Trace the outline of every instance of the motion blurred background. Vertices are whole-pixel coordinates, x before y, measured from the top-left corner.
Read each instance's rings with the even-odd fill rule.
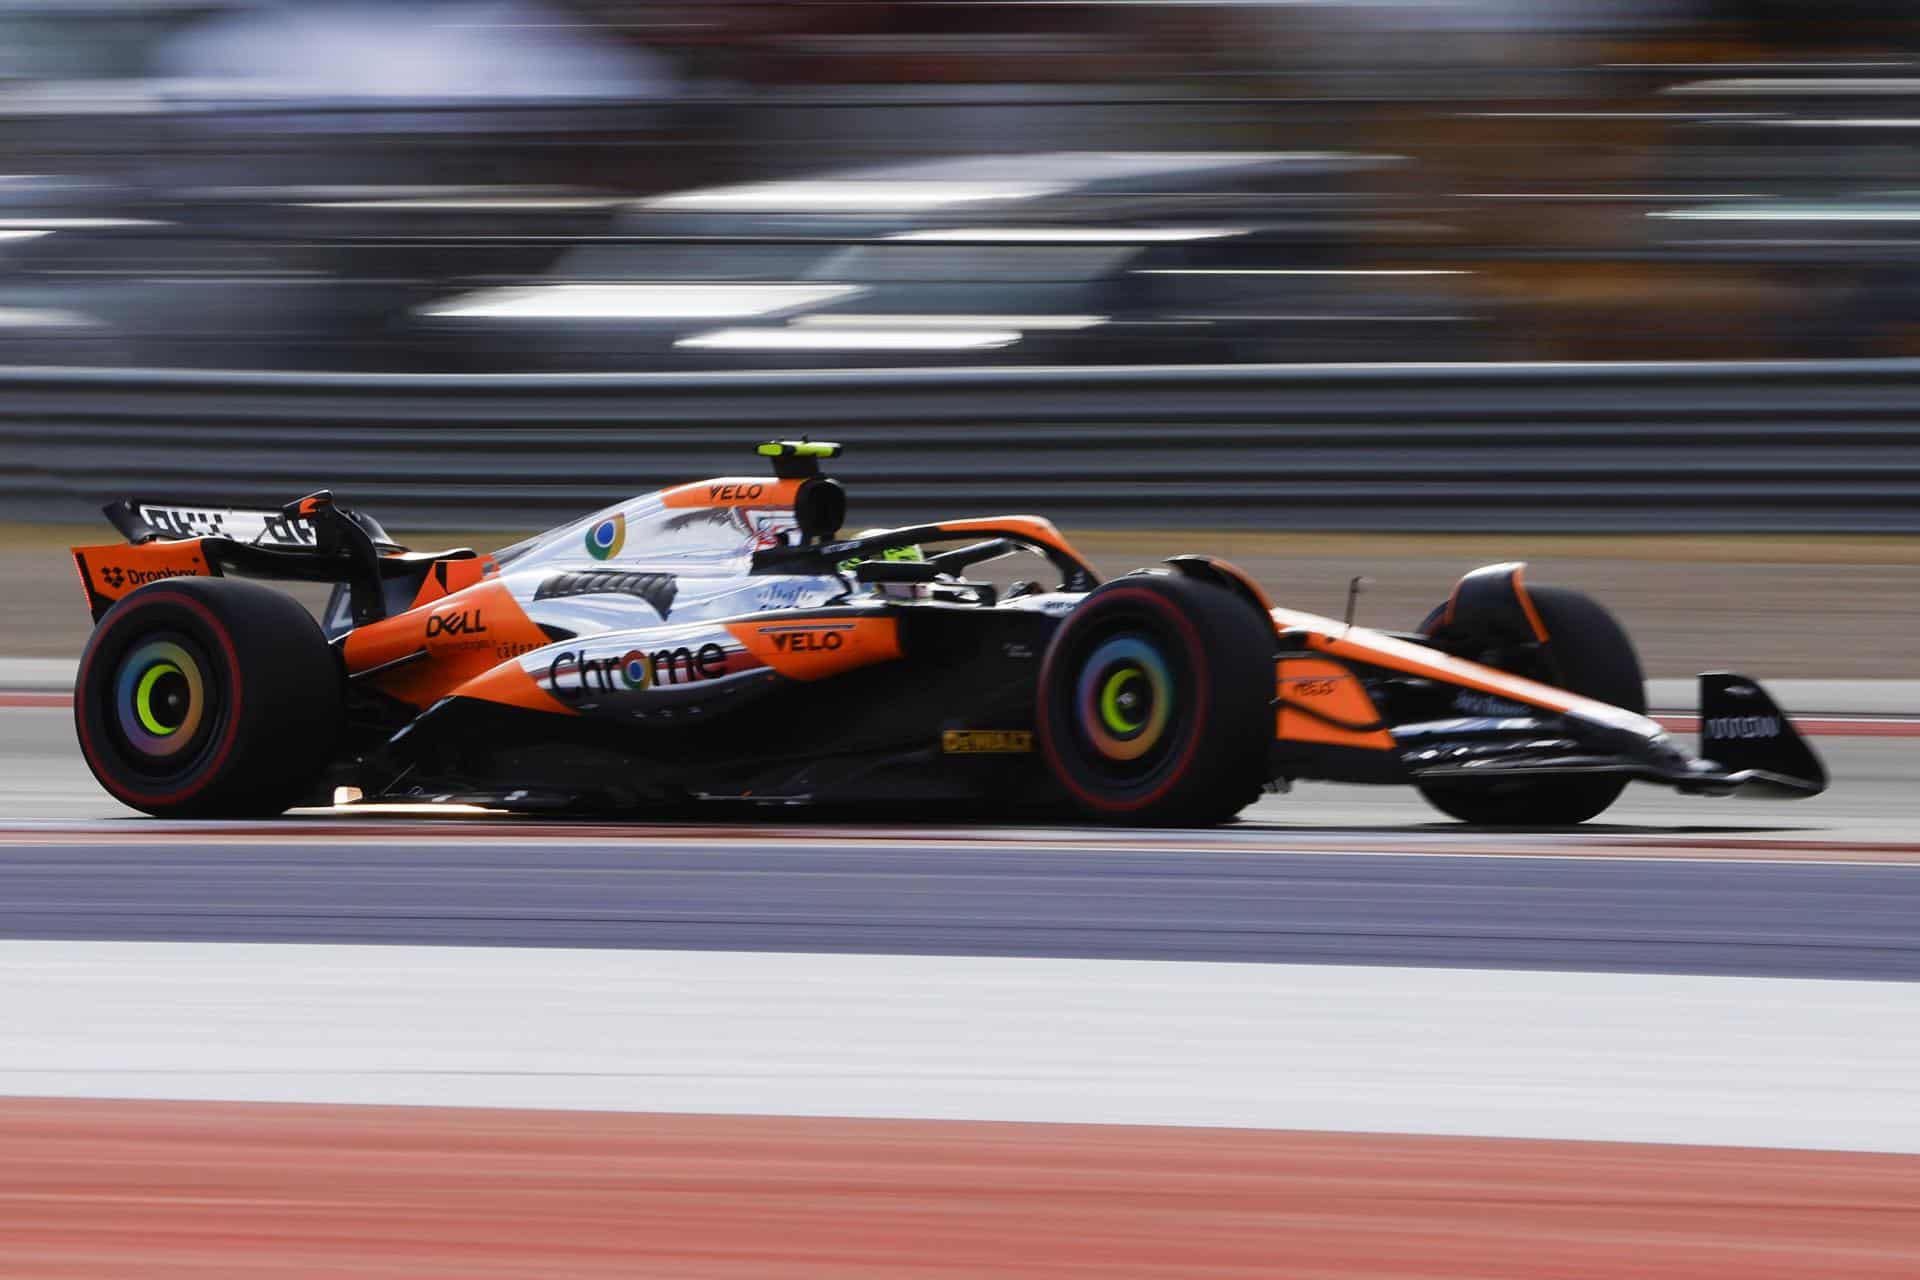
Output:
[[[0,0],[0,363],[312,370],[619,371],[942,364],[1865,357],[1915,349],[1919,19],[1897,0],[1399,0],[1239,3],[496,0]]]
[[[4,1093],[593,1106],[1127,1121],[1124,1135],[1006,1123],[949,1148],[949,1181],[928,1181],[929,1130],[765,1120],[504,1111],[1,1104],[0,1273],[90,1276],[426,1274],[555,1275],[808,1275],[995,1270],[980,1258],[1080,1250],[1057,1274],[1148,1275],[1916,1275],[1920,1160],[1766,1146],[1914,1151],[1914,1015],[1914,830],[1920,688],[1920,5],[1875,0],[0,0],[0,708],[0,1055]],[[1079,837],[745,831],[292,826],[245,838],[133,821],[99,789],[74,748],[69,693],[91,623],[66,547],[114,540],[99,505],[125,497],[276,508],[325,487],[414,546],[494,546],[665,483],[761,469],[754,442],[804,433],[844,442],[852,528],[1006,510],[1048,514],[1108,573],[1193,550],[1232,558],[1287,605],[1338,617],[1359,574],[1363,624],[1413,628],[1471,567],[1505,559],[1605,601],[1634,635],[1658,710],[1691,721],[1695,672],[1733,668],[1772,682],[1832,763],[1835,790],[1789,814],[1632,796],[1590,837],[1435,833],[1418,799],[1300,788],[1212,846]],[[1748,1144],[1721,1148],[1407,1144],[1374,1164],[1309,1129],[1340,1128]],[[1202,1115],[1222,1173],[1139,1135]],[[790,954],[953,948],[957,957]]]
[[[1460,570],[1488,558],[1540,558],[1625,608],[1656,673],[1681,675],[1743,655],[1794,675],[1920,675],[1909,636],[1920,507],[1915,229],[1920,223],[1920,16],[1893,0],[1434,0],[639,3],[634,0],[0,0],[0,504],[26,528],[0,529],[9,655],[72,655],[85,634],[60,548],[99,537],[98,505],[127,495],[272,507],[324,486],[398,530],[451,530],[494,542],[665,483],[747,465],[740,447],[779,433],[843,439],[857,524],[909,522],[933,509],[1046,511],[1118,570],[1190,548],[1234,554],[1300,605],[1334,611],[1350,574],[1383,579],[1376,620],[1410,626]]]

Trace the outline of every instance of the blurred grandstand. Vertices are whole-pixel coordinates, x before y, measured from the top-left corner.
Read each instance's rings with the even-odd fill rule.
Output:
[[[897,365],[1875,356],[1915,353],[1920,23],[1899,4],[1597,0],[1343,3],[628,3],[623,0],[0,0],[0,363],[367,370],[634,370]]]

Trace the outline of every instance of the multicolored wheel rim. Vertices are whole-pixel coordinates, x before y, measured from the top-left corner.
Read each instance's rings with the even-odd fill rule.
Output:
[[[137,645],[122,658],[115,672],[113,702],[116,723],[124,740],[138,756],[158,764],[171,763],[203,739],[202,728],[210,722],[209,679],[202,659],[182,644],[170,639],[154,638]]]
[[[592,526],[587,531],[584,539],[587,552],[597,560],[606,560],[618,555],[624,545],[626,534],[626,526],[623,514],[617,514]]]
[[[1164,742],[1177,704],[1176,684],[1165,660],[1153,645],[1138,635],[1125,634],[1109,638],[1092,651],[1082,665],[1075,698],[1078,726],[1087,743],[1105,760],[1124,767],[1146,762]]]

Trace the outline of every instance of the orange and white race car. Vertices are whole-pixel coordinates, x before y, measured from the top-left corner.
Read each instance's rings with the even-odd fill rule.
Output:
[[[1250,577],[1218,558],[1190,554],[1104,582],[1048,520],[1028,515],[954,519],[844,536],[845,491],[819,470],[838,445],[783,440],[758,447],[773,473],[686,483],[634,498],[492,553],[403,549],[376,522],[317,493],[273,512],[126,499],[105,509],[127,541],[73,551],[96,624],[80,665],[74,711],[83,754],[102,785],[121,802],[158,816],[255,816],[334,799],[460,801],[518,810],[627,811],[718,805],[950,808],[971,815],[1057,814],[1136,824],[1211,824],[1231,819],[1263,790],[1298,778],[1413,785],[1448,815],[1478,823],[1567,825],[1599,815],[1635,779],[1698,793],[1810,796],[1827,785],[1822,765],[1758,683],[1729,673],[1702,676],[1700,751],[1688,751],[1645,715],[1643,675],[1628,637],[1607,610],[1574,590],[1530,586],[1519,563],[1469,573],[1417,631],[1390,633],[1276,606]],[[246,578],[335,584],[319,619],[290,595]],[[1038,580],[977,581],[981,565],[1032,556]]]

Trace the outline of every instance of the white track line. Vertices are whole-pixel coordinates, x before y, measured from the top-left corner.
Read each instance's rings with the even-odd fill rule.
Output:
[[[1920,1152],[1920,984],[1837,981],[1134,961],[275,945],[0,942],[0,1094],[1168,1124],[1515,1136]]]

